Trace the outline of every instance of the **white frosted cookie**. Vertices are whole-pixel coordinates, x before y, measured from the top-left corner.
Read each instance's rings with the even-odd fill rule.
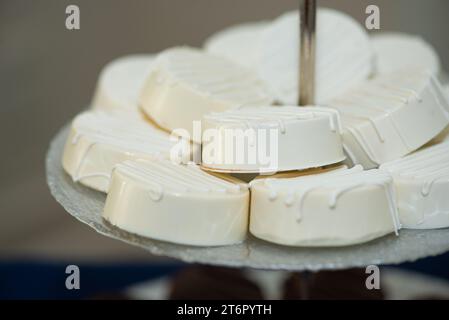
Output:
[[[374,53],[367,32],[358,22],[351,17],[341,12],[329,9],[319,8],[317,14],[316,74],[315,103],[320,104],[327,101],[365,79],[373,72]],[[278,18],[264,30],[261,39],[260,59],[257,67],[260,75],[267,83],[273,91],[277,100],[283,104],[292,105],[297,104],[298,96],[299,19],[298,11],[285,13]]]
[[[275,178],[257,179],[251,182],[250,233],[261,239],[283,245],[296,246],[342,246],[363,243],[397,231],[400,227],[394,195],[393,180],[389,174],[376,170],[364,171],[360,165],[349,169],[340,169],[320,174],[301,176],[294,178]]]
[[[208,170],[228,172],[263,172],[272,173],[280,171],[299,170],[337,163],[345,159],[341,138],[341,125],[338,112],[330,108],[285,106],[286,107],[265,107],[245,108],[217,113],[212,113],[204,116],[202,124],[203,132],[202,139],[202,166]]]
[[[199,147],[186,142],[178,141],[174,136],[172,141],[168,134],[156,128],[142,118],[138,118],[125,112],[88,111],[80,114],[73,120],[70,133],[65,146],[62,162],[64,168],[74,181],[103,192],[107,192],[109,185],[111,171],[116,164],[126,160],[143,158],[144,159],[151,159],[155,157],[169,158],[173,157],[174,161],[189,161],[193,153],[199,153]]]
[[[104,110],[109,111],[113,110],[134,111],[138,110],[138,99],[140,91],[148,74],[149,74],[154,55],[130,55],[114,60],[105,66],[105,68],[101,71],[92,103],[92,108],[99,110]]]
[[[384,164],[379,168],[393,175],[396,190],[399,213],[400,220],[404,228],[417,229],[449,228],[449,144],[446,142],[421,150],[406,157],[389,163]]]
[[[241,65],[250,68],[254,68],[257,61],[258,60],[260,36],[263,30],[268,24],[268,22],[262,21],[260,22],[253,22],[235,25],[224,29],[214,34],[207,39],[204,45],[205,50],[215,55],[224,57]]]
[[[441,63],[436,51],[432,46],[419,36],[411,35],[403,33],[390,32],[373,35],[371,39],[376,55],[376,71],[381,74],[388,73],[400,69],[421,67],[427,69],[436,75],[440,73],[441,67]]]
[[[160,126],[169,131],[176,129],[187,130],[194,141],[200,142],[201,137],[194,138],[192,133],[194,121],[201,121],[203,115],[210,112],[218,112],[245,106],[269,105],[272,101],[263,82],[253,72],[226,59],[209,54],[197,49],[186,47],[176,47],[160,53],[154,63],[154,67],[147,80],[140,99],[140,104],[145,113]]]
[[[345,150],[354,164],[362,164],[365,169],[373,168],[379,165],[402,157],[418,149],[439,134],[449,124],[449,104],[437,79],[428,72],[420,70],[402,70],[386,75],[378,76],[333,100],[327,105],[339,111],[343,126],[343,139]]]
[[[246,184],[229,179],[225,180],[204,172],[198,167],[194,165],[177,165],[167,161],[126,161],[116,166],[113,175],[110,188],[104,210],[103,217],[115,226],[132,233],[151,238],[180,244],[200,246],[214,246],[235,244],[244,240],[247,234],[248,220],[249,192]]]

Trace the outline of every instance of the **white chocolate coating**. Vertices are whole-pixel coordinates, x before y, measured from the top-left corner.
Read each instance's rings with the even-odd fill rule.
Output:
[[[115,226],[132,233],[151,238],[181,244],[199,246],[215,246],[235,244],[244,240],[247,234],[248,222],[249,192],[246,184],[222,179],[204,172],[195,165],[177,165],[167,161],[141,161],[126,161],[116,166],[104,210],[103,217]]]
[[[374,69],[374,54],[367,32],[358,22],[348,15],[338,11],[324,8],[319,8],[317,12],[316,75],[315,103],[320,104],[342,93],[370,76]],[[277,100],[283,104],[296,105],[298,98],[298,90],[299,22],[298,11],[285,13],[278,18],[263,31],[260,47],[260,60],[257,67],[261,78],[265,80],[273,91]]]
[[[396,191],[400,220],[404,228],[415,229],[429,229],[449,227],[449,143],[447,142],[423,149],[404,158],[388,163],[382,165],[380,169],[393,174]]]
[[[265,20],[258,22],[252,22],[235,25],[224,29],[210,36],[206,41],[204,47],[206,51],[216,55],[221,56],[250,69],[254,69],[259,58],[261,33],[268,24]]]
[[[323,166],[340,162],[345,159],[341,138],[341,125],[338,112],[330,108],[285,106],[283,107],[267,107],[245,108],[206,115],[203,120],[202,166],[208,170],[228,172],[259,172],[272,173],[280,171],[299,170]],[[207,137],[205,132],[210,129],[217,134],[211,138]]]
[[[257,237],[277,244],[293,246],[338,246],[351,245],[366,242],[393,232],[397,233],[400,228],[394,194],[392,176],[378,170],[363,171],[360,165],[350,169],[339,169],[325,173],[293,178],[270,178],[254,180],[251,184],[251,193],[250,232]]]
[[[419,67],[428,69],[432,74],[437,75],[441,72],[441,63],[435,49],[421,37],[404,33],[394,32],[387,32],[374,35],[371,39],[376,55],[376,71],[381,74],[389,73],[393,71],[408,68],[414,68]]]
[[[439,134],[449,123],[449,104],[437,79],[425,70],[404,70],[380,76],[363,84],[341,96],[329,102],[328,106],[334,108],[340,112],[343,126],[343,139],[345,150],[353,163],[362,165],[366,169],[374,168],[381,164],[400,158],[418,149]]]
[[[218,112],[245,106],[270,105],[272,101],[263,82],[251,71],[223,58],[212,55],[193,48],[183,47],[176,47],[160,53],[154,63],[154,67],[147,80],[140,99],[142,108],[147,115],[163,128],[169,131],[176,129],[183,129],[188,131],[195,142],[200,142],[200,137],[196,141],[192,133],[194,121],[201,121],[204,114],[211,112]]]
[[[67,140],[62,161],[63,167],[73,180],[96,190],[107,192],[109,186],[111,171],[116,164],[126,160],[139,159],[151,159],[155,157],[170,158],[173,152],[179,152],[179,161],[190,161],[191,153],[199,152],[199,147],[194,145],[189,151],[190,143],[184,143],[185,148],[175,140],[171,140],[168,134],[154,127],[147,121],[127,112],[86,111],[73,119],[71,131]]]
[[[92,104],[92,108],[96,110],[106,110],[104,111],[118,110],[134,112],[138,109],[138,98],[144,82],[150,71],[152,63],[154,59],[154,55],[132,55],[122,57],[111,62],[104,67],[100,74]]]

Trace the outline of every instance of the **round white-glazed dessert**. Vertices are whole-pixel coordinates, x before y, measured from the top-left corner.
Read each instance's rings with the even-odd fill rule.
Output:
[[[339,111],[343,126],[343,141],[348,157],[356,164],[361,164],[366,169],[378,167],[380,164],[400,158],[418,149],[435,137],[449,124],[449,104],[437,79],[430,73],[421,69],[407,69],[376,77],[331,101],[326,105]]]
[[[374,53],[367,32],[358,22],[348,15],[338,11],[323,8],[317,10],[316,48],[315,103],[320,104],[342,93],[371,75],[374,70]],[[294,11],[282,15],[265,28],[261,37],[260,50],[260,59],[257,65],[259,74],[267,83],[273,91],[277,100],[283,104],[294,105],[298,102],[299,38],[299,17],[298,12]]]
[[[194,142],[200,142],[201,137],[195,138],[193,131],[195,121],[201,121],[203,115],[212,112],[218,112],[245,106],[269,105],[273,101],[264,84],[253,72],[226,59],[209,54],[197,49],[185,47],[177,47],[165,51],[159,54],[154,63],[152,71],[146,81],[140,100],[140,104],[145,113],[163,128],[169,131],[176,130],[186,132]]]
[[[299,170],[323,166],[340,162],[345,159],[341,139],[341,125],[338,112],[332,109],[316,107],[267,107],[245,108],[217,113],[212,113],[205,116],[202,123],[202,155],[201,166],[209,170],[227,172],[247,172],[274,173],[280,171]]]
[[[169,135],[163,131],[156,128],[143,118],[139,118],[126,112],[87,111],[79,115],[73,120],[70,133],[65,146],[62,162],[63,167],[73,180],[96,190],[107,192],[113,167],[122,161],[136,159],[151,159],[155,157],[169,158],[181,162],[188,162],[193,158],[193,154],[198,153],[200,148],[198,146],[174,137],[171,140]]]
[[[360,165],[350,169],[340,169],[320,174],[309,175],[290,178],[280,177],[257,179],[251,182],[250,231],[256,237],[279,244],[293,246],[338,246],[351,245],[366,242],[393,232],[397,232],[400,227],[398,219],[392,178],[389,174],[376,170],[364,171]]]
[[[230,178],[222,179],[204,172],[195,165],[176,165],[169,161],[140,161],[125,161],[115,167],[110,188],[104,210],[103,217],[115,226],[132,233],[155,239],[188,245],[203,246],[214,246],[235,244],[244,240],[247,234],[248,222],[249,192],[246,184]]]

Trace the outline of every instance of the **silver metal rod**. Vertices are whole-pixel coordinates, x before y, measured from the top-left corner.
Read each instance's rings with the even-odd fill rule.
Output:
[[[301,106],[310,105],[314,104],[315,88],[315,71],[316,37],[316,0],[300,0],[299,10],[300,8],[300,39],[299,62],[298,103]]]

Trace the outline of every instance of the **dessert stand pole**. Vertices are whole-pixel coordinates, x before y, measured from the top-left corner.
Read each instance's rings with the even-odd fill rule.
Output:
[[[300,16],[299,30],[300,40],[299,60],[298,69],[298,106],[314,105],[315,86],[315,68],[316,34],[316,0],[299,0]]]

